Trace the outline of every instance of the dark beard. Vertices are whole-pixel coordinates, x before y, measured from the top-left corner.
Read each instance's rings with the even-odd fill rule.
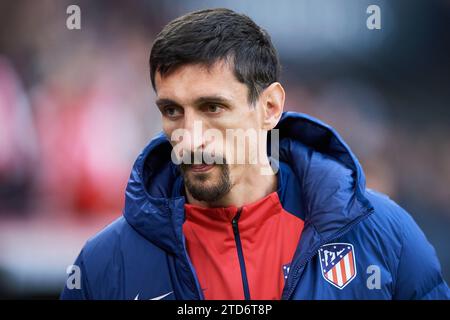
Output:
[[[219,200],[224,196],[230,191],[232,186],[229,171],[229,167],[226,163],[225,159],[223,159],[223,164],[215,164],[215,166],[219,168],[220,172],[220,176],[217,183],[212,186],[208,186],[204,184],[208,179],[211,173],[196,173],[194,178],[189,178],[187,173],[190,166],[189,164],[180,164],[180,170],[183,176],[185,186],[194,199],[199,201],[203,201],[209,203],[213,203]]]

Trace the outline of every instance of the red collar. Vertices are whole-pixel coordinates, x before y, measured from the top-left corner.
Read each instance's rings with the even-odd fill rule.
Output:
[[[282,212],[282,207],[277,192],[273,192],[261,199],[249,204],[243,206],[241,212],[239,220],[240,228],[247,226],[251,226],[255,227],[261,224],[272,216]],[[202,225],[221,224],[225,222],[231,223],[232,219],[236,216],[239,208],[235,206],[225,207],[210,208],[189,204],[185,204],[186,219],[193,223]]]

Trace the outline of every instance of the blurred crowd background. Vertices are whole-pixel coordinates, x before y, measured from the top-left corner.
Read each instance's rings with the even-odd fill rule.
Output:
[[[193,10],[210,7],[227,7],[248,15],[269,32],[278,50],[283,68],[282,80],[287,92],[286,109],[310,114],[334,126],[355,152],[365,169],[368,187],[384,192],[410,212],[434,246],[441,261],[445,278],[450,282],[450,1],[278,0],[221,1],[217,0],[113,1],[1,0],[0,5],[0,298],[56,298],[64,285],[67,265],[71,264],[86,240],[122,213],[126,183],[135,158],[153,135],[161,130],[160,116],[155,105],[149,77],[148,59],[153,40],[162,27],[173,18]],[[366,28],[367,6],[377,4],[381,10],[381,31]],[[67,30],[67,6],[77,4],[81,9],[81,30]]]

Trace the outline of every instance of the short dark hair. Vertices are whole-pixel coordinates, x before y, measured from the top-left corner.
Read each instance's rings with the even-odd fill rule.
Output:
[[[220,60],[226,60],[232,63],[237,80],[247,85],[249,92],[249,101],[253,104],[257,99],[262,90],[274,82],[278,81],[280,72],[280,65],[276,51],[267,32],[261,28],[247,16],[225,8],[209,9],[192,12],[175,19],[165,26],[154,41],[150,56],[150,69],[152,86],[156,91],[155,82],[155,75],[157,71],[163,76],[182,65],[199,63],[208,67]]]

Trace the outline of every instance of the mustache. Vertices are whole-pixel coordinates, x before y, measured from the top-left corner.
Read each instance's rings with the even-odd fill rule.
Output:
[[[218,165],[227,165],[226,157],[221,154],[212,154],[207,152],[199,151],[196,152],[192,152],[184,153],[182,159],[182,163],[181,161],[180,167],[185,169],[190,167],[193,165],[204,164],[209,165],[213,164]]]

